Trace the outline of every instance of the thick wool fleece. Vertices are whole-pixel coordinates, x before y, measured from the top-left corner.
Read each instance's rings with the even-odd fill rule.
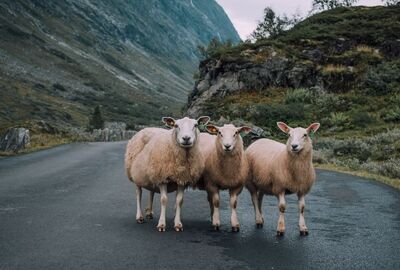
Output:
[[[236,141],[236,144],[232,152],[225,152],[222,148],[217,136],[211,136],[212,140],[208,137],[208,141],[213,147],[211,152],[208,148],[207,151],[208,153],[206,157],[205,167],[203,177],[205,188],[208,190],[218,186],[218,189],[230,189],[243,187],[248,179],[249,173],[249,169],[247,159],[244,152],[243,146],[243,142],[240,136]]]
[[[133,181],[130,171],[132,165],[137,156],[144,148],[151,138],[156,135],[168,132],[167,130],[159,128],[145,128],[140,131],[131,138],[128,143],[126,148],[125,157],[125,169],[129,180]]]
[[[314,168],[312,162],[312,145],[310,140],[299,153],[291,153],[286,145],[269,139],[260,139],[248,147],[246,154],[249,162],[250,172],[252,177],[250,181],[263,193],[271,195],[277,195],[284,192],[296,193],[300,195],[304,195],[308,193],[312,186],[316,177]]]
[[[196,139],[194,146],[187,148],[183,148],[179,146],[176,140],[176,135],[174,130],[169,130],[152,137],[142,150],[133,161],[129,172],[134,182],[139,186],[152,190],[157,190],[157,186],[163,183],[170,184],[185,185],[194,185],[199,179],[204,169],[204,159],[199,149],[199,145]],[[197,133],[197,139],[199,134]]]

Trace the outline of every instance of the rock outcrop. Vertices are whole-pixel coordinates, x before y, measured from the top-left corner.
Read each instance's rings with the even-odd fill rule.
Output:
[[[21,150],[26,148],[30,143],[30,133],[28,129],[22,128],[11,128],[6,131],[6,132],[0,139],[0,151],[11,152],[17,152]]]
[[[323,80],[317,76],[317,66],[312,62],[306,62],[300,63],[288,58],[273,54],[262,63],[255,63],[250,60],[246,61],[234,61],[212,60],[200,68],[201,77],[196,83],[189,99],[188,114],[194,117],[201,114],[201,108],[205,105],[207,101],[213,98],[223,98],[226,96],[239,91],[245,91],[265,89],[269,87],[288,87],[292,88],[307,87],[312,87],[318,85],[324,86]],[[314,51],[313,54],[318,54]]]

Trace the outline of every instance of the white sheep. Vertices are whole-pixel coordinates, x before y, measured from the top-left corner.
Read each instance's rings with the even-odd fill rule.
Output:
[[[144,128],[134,135],[128,143],[125,154],[125,167],[126,173],[129,179],[133,182],[132,175],[131,177],[130,171],[133,161],[136,157],[143,149],[153,136],[159,134],[169,132],[165,129],[159,128]],[[144,222],[143,216],[141,210],[141,189],[137,188],[136,190],[137,194],[137,212],[136,219],[139,224]],[[153,206],[154,192],[150,190],[148,205],[149,206],[145,208],[146,218],[151,219],[153,218]]]
[[[184,189],[190,185],[194,185],[200,177],[204,168],[204,159],[202,154],[199,149],[198,139],[199,135],[198,124],[205,124],[209,121],[209,117],[201,117],[197,120],[186,118],[178,120],[168,117],[164,117],[163,122],[168,126],[173,128],[170,130],[164,130],[154,129],[150,131],[140,132],[134,136],[128,144],[125,157],[126,163],[125,165],[129,179],[136,184],[137,206],[137,213],[136,218],[139,223],[144,221],[141,209],[141,205],[142,187],[152,192],[160,192],[161,209],[160,218],[157,227],[159,232],[165,231],[166,224],[165,219],[165,215],[168,198],[167,193],[177,190],[176,201],[176,211],[174,223],[174,227],[176,231],[182,231],[183,227],[181,222],[180,215],[183,198]]]
[[[277,231],[277,235],[283,235],[285,231],[284,211],[286,207],[285,194],[289,194],[296,193],[298,197],[299,210],[300,214],[299,221],[300,235],[308,235],[308,230],[304,220],[305,196],[310,190],[316,178],[315,172],[312,161],[312,142],[310,135],[316,132],[321,125],[318,123],[313,123],[307,128],[292,128],[282,122],[276,123],[280,129],[289,135],[286,145],[269,139],[260,139],[249,146],[246,152],[252,177],[246,186],[250,193],[255,211],[257,227],[262,227],[264,222],[263,216],[261,212],[262,201],[263,195],[273,195],[277,196],[279,202],[278,204],[280,213],[278,222]]]
[[[215,135],[202,134],[200,138],[201,149],[206,160],[205,167],[201,183],[199,183],[198,188],[203,189],[207,191],[212,219],[212,224],[215,230],[219,230],[220,225],[219,206],[220,197],[219,196],[219,191],[228,189],[230,196],[231,218],[232,232],[239,232],[239,224],[236,211],[237,201],[237,196],[239,195],[248,179],[248,165],[243,146],[243,142],[241,137],[241,133],[248,133],[252,129],[248,127],[241,127],[237,128],[233,125],[225,125],[222,127],[218,127],[211,125],[207,125],[206,129],[210,133]]]

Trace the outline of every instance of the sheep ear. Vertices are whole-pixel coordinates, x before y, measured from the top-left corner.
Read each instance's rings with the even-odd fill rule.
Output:
[[[208,116],[202,116],[198,118],[197,121],[198,125],[205,125],[210,121],[210,117]]]
[[[277,122],[277,125],[279,129],[285,133],[289,133],[290,129],[291,129],[288,125],[283,122]]]
[[[171,117],[163,117],[162,120],[163,124],[164,122],[166,126],[170,127],[174,127],[175,125],[175,119]]]
[[[216,126],[212,125],[207,125],[206,127],[206,131],[209,133],[214,135],[218,133],[218,128]]]
[[[311,132],[315,133],[319,128],[320,127],[320,123],[315,123],[311,124],[307,129],[308,134],[309,133]]]
[[[237,131],[242,134],[243,132],[243,134],[247,134],[251,132],[252,130],[252,128],[245,126],[243,126],[239,128],[238,127]]]

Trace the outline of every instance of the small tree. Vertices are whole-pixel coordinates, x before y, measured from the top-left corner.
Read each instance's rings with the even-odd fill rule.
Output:
[[[98,104],[95,108],[91,117],[89,120],[89,124],[88,128],[91,132],[94,129],[102,129],[104,126],[104,120],[101,113],[100,107]]]
[[[220,38],[214,37],[207,46],[203,46],[199,45],[198,50],[200,54],[202,59],[206,59],[214,56],[223,54],[227,51],[232,48],[234,44],[233,44],[232,40],[229,39],[224,42],[219,39]]]
[[[257,40],[269,37],[275,37],[282,33],[285,29],[287,21],[286,15],[282,18],[276,15],[276,13],[269,7],[268,7],[264,9],[264,17],[262,22],[260,22],[255,30],[251,35],[251,38]]]
[[[393,6],[400,5],[400,0],[382,0],[383,3],[387,6]]]
[[[259,23],[257,27],[254,31],[250,36],[250,39],[257,40],[271,37],[272,38],[276,37],[296,24],[302,20],[301,16],[299,14],[295,14],[292,18],[288,18],[285,14],[282,16],[278,16],[270,7],[264,8],[264,16],[263,21]]]
[[[343,6],[348,7],[352,6],[359,0],[313,0],[313,9],[322,10],[327,10]]]

